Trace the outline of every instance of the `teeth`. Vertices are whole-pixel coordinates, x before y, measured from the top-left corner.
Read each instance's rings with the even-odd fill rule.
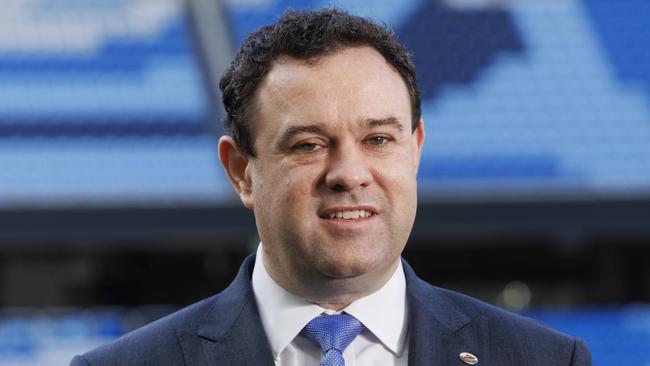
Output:
[[[372,212],[365,210],[352,210],[350,211],[340,211],[332,213],[329,214],[329,218],[332,219],[336,218],[339,219],[351,220],[353,219],[366,218],[372,216],[373,214]]]
[[[356,210],[352,211],[344,211],[343,214],[343,218],[346,219],[355,219],[359,218],[359,210]]]

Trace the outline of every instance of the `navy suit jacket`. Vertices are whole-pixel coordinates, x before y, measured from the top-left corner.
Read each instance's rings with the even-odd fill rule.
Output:
[[[418,278],[408,264],[404,261],[409,309],[409,365],[459,366],[466,365],[459,358],[460,352],[470,352],[478,357],[480,366],[582,366],[591,365],[591,356],[583,341],[552,330],[537,321],[507,312],[464,295],[431,286]],[[251,256],[246,259],[233,283],[221,293],[192,305],[130,333],[112,342],[73,359],[70,366],[156,366],[263,365],[274,366],[274,360],[258,312],[251,284],[251,278],[255,257]]]

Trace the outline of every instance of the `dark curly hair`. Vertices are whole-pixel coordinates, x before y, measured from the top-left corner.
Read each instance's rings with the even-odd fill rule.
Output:
[[[421,117],[420,98],[416,82],[415,70],[409,55],[405,48],[396,40],[393,32],[385,26],[379,25],[370,20],[351,15],[340,9],[324,9],[308,11],[286,11],[276,23],[264,26],[249,35],[243,43],[220,80],[220,87],[227,116],[224,121],[224,127],[231,135],[241,151],[251,156],[255,157],[252,112],[255,95],[260,83],[269,71],[274,61],[282,55],[304,60],[325,56],[343,48],[358,46],[370,46],[376,49],[398,72],[407,86],[411,102],[413,131],[417,126]]]

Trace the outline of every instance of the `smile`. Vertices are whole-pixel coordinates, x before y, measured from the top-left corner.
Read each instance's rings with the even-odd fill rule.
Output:
[[[321,219],[324,219],[333,223],[338,222],[342,223],[346,222],[350,223],[355,222],[363,222],[371,219],[379,214],[379,210],[372,205],[355,205],[353,206],[337,206],[321,209],[318,214]]]
[[[329,219],[335,219],[353,220],[363,218],[367,218],[373,216],[374,214],[373,212],[366,210],[350,210],[348,211],[340,211],[332,212],[328,214]]]

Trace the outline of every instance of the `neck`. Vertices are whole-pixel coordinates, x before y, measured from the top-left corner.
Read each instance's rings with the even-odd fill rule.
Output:
[[[342,310],[352,303],[354,300],[353,301],[333,302],[315,302],[313,303],[327,310],[337,311],[337,312]]]
[[[300,286],[293,286],[293,288],[284,288],[287,290],[308,301],[318,305],[323,308],[328,310],[339,311],[343,309],[355,301],[369,295],[379,289],[381,286],[374,288],[365,288],[360,289],[348,284],[341,283],[341,281],[327,281],[329,282],[312,285],[317,287],[305,286],[305,283]],[[321,289],[315,292],[314,289]]]
[[[263,256],[264,267],[269,275],[280,287],[297,296],[328,310],[340,311],[355,301],[376,292],[388,282],[399,265],[399,258],[386,270],[362,274],[348,278],[332,278],[316,273],[310,276],[304,275],[292,275],[284,271],[276,271],[274,266],[269,264],[267,258]]]

